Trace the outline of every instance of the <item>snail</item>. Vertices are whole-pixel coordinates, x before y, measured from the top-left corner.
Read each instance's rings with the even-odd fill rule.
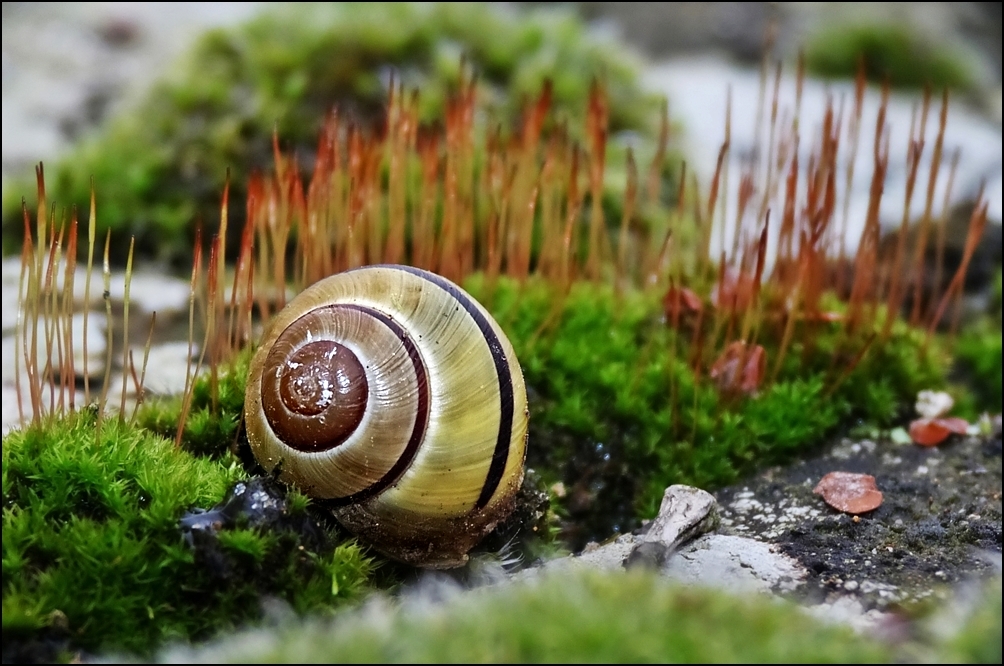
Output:
[[[435,274],[409,266],[379,265],[350,270],[324,278],[297,295],[270,323],[250,365],[244,412],[245,426],[251,450],[260,465],[330,509],[341,524],[385,555],[412,565],[430,568],[449,568],[464,565],[469,551],[509,513],[523,477],[528,423],[527,391],[512,345],[486,309],[455,284]]]

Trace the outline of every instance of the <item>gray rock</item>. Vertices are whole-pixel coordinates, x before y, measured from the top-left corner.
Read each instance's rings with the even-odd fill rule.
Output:
[[[149,392],[165,395],[182,393],[185,389],[186,373],[194,371],[194,362],[189,356],[188,342],[171,342],[152,346],[149,352],[144,387]],[[137,366],[137,374],[141,369],[143,348],[134,348],[133,353],[134,361]]]
[[[22,382],[20,389],[20,408],[18,401],[19,388],[15,381],[4,379],[0,385],[0,400],[2,400],[2,410],[0,410],[0,432],[5,434],[11,430],[25,425],[31,420],[33,412],[30,390],[26,382]],[[42,413],[46,414],[60,410],[69,410],[70,402],[70,394],[60,395],[59,388],[47,384],[40,395],[40,408]],[[85,404],[84,393],[79,390],[74,390],[72,398],[75,408],[79,409]],[[24,420],[20,419],[23,410]]]
[[[53,4],[3,3],[3,142],[2,157],[4,188],[9,177],[31,177],[33,167],[41,160],[48,162],[62,154],[76,138],[137,98],[178,55],[206,28],[234,24],[256,12],[262,3],[251,2],[221,3],[212,2],[188,4],[182,12],[172,5],[79,3]],[[22,194],[32,201],[35,192],[26,192]]]
[[[864,606],[859,599],[849,596],[839,596],[834,599],[818,604],[804,608],[805,612],[817,620],[830,624],[842,624],[850,627],[858,633],[867,634],[880,633],[882,625],[894,617],[892,614],[875,609],[866,610]]]
[[[806,570],[794,560],[778,552],[777,546],[743,537],[719,535],[701,535],[717,525],[718,514],[715,499],[703,490],[685,486],[671,486],[666,490],[659,514],[650,524],[646,533],[641,535],[622,535],[604,544],[593,544],[586,547],[581,554],[550,561],[539,567],[517,573],[512,578],[518,580],[535,577],[543,572],[588,567],[611,570],[622,568],[646,567],[660,570],[665,576],[686,584],[719,588],[733,592],[763,592],[792,590],[808,576]]]
[[[757,592],[790,591],[802,584],[808,572],[795,560],[779,552],[778,546],[744,537],[712,534],[697,539],[668,560],[663,569],[664,574],[683,583],[719,588],[734,593]]]
[[[86,327],[83,313],[77,313],[72,316],[71,325],[72,344],[74,356],[74,371],[77,377],[84,377],[84,368],[92,379],[103,376],[106,360],[107,345],[104,313],[92,312],[87,316]],[[2,379],[14,381],[16,367],[20,367],[23,374],[25,366],[24,350],[20,350],[20,357],[15,360],[17,347],[14,334],[4,336],[2,343]],[[47,363],[51,362],[53,366],[58,366],[59,350],[54,342],[51,349],[47,346],[44,334],[41,327],[37,339],[36,356],[39,369],[44,369]],[[87,347],[85,356],[83,341],[86,330]]]
[[[4,258],[0,267],[0,276],[2,276],[2,291],[0,291],[0,317],[2,317],[2,331],[5,335],[15,330],[19,309],[19,287],[21,264],[19,257]]]
[[[159,316],[172,313],[187,312],[190,295],[190,286],[189,281],[155,272],[142,271],[132,274],[130,286],[130,299],[131,307],[136,307],[146,312],[157,312]],[[120,299],[124,292],[125,278],[124,274],[113,274],[111,284],[111,293],[113,298]]]
[[[5,434],[12,429],[21,426],[21,411],[18,405],[18,391],[16,385],[4,379],[0,388],[0,432]]]
[[[717,527],[719,519],[716,500],[711,494],[701,489],[683,485],[671,485],[665,490],[658,514],[650,523],[640,541],[660,543],[670,549],[675,549],[688,541]]]

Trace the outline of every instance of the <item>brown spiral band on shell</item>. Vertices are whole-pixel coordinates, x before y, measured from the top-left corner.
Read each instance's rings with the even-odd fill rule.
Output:
[[[269,370],[262,378],[262,407],[266,418],[275,433],[291,448],[304,452],[324,451],[341,445],[359,426],[367,406],[368,384],[365,371],[355,354],[336,341],[323,339],[296,346],[298,340],[303,339],[311,314],[297,320],[279,337],[269,354],[266,363]]]
[[[428,421],[430,404],[428,374],[416,345],[405,329],[386,314],[367,306],[343,303],[314,309],[298,318],[278,336],[264,364],[270,370],[262,376],[261,404],[267,423],[284,444],[304,453],[321,453],[338,447],[350,439],[364,419],[371,382],[366,378],[367,371],[356,355],[341,342],[316,336],[324,329],[317,322],[331,322],[355,313],[371,318],[386,327],[400,344],[414,372],[416,406],[413,426],[404,448],[384,474],[356,492],[329,500],[334,506],[362,501],[377,494],[395,482],[410,466],[423,439]],[[368,442],[367,446],[383,446],[383,442]]]
[[[350,504],[363,501],[378,494],[398,480],[411,464],[424,437],[429,417],[430,401],[428,379],[428,374],[419,351],[405,329],[388,316],[370,307],[351,304],[339,306],[365,313],[386,325],[398,338],[407,353],[415,372],[417,406],[414,426],[405,448],[394,465],[379,479],[367,488],[345,497],[330,499],[331,504],[335,506]]]

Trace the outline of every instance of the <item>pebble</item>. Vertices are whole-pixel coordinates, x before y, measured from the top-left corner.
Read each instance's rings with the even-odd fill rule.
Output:
[[[791,591],[800,586],[808,575],[806,570],[795,560],[779,552],[775,545],[744,537],[716,534],[701,537],[668,561],[663,570],[666,575],[683,583],[713,587],[736,593],[757,592]]]
[[[185,388],[187,373],[194,372],[194,364],[189,357],[189,350],[187,341],[165,343],[152,346],[148,355],[146,375],[144,386],[149,392],[164,395],[179,394],[183,392]],[[142,347],[133,349],[134,361],[137,366],[141,366],[143,355]]]
[[[915,408],[918,414],[923,418],[934,419],[948,414],[954,404],[954,400],[948,393],[943,391],[923,390],[918,393]]]
[[[85,359],[83,340],[85,332],[87,341],[86,365],[87,373],[92,379],[103,376],[106,362],[106,346],[105,313],[91,312],[85,320],[83,313],[74,314],[71,321],[71,333],[73,341],[74,361],[74,370],[77,377],[84,377]],[[17,348],[15,336],[12,334],[3,336],[2,345],[2,379],[14,381],[16,367],[24,371],[25,362],[24,349],[20,350],[20,358],[15,359]],[[51,350],[46,347],[44,336],[40,331],[37,341],[36,359],[40,369],[44,368],[51,358],[52,365],[58,365],[58,349],[54,344]]]
[[[806,607],[805,612],[817,620],[830,624],[840,624],[851,627],[854,631],[860,634],[867,634],[876,632],[891,615],[876,609],[866,611],[860,600],[850,595],[841,595],[831,600],[815,605]]]
[[[17,323],[19,308],[19,287],[21,262],[19,257],[4,258],[0,267],[0,284],[2,284],[2,292],[0,292],[0,318],[2,318],[2,331],[4,335],[14,332]]]

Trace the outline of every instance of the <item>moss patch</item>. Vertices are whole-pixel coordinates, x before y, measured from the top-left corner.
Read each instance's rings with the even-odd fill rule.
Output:
[[[947,643],[946,661],[956,661],[966,663],[999,663],[1002,657],[1002,581],[999,577],[983,587],[980,600],[964,619],[961,631]]]
[[[708,488],[722,487],[752,469],[787,460],[821,442],[841,423],[863,419],[872,424],[887,425],[905,412],[919,390],[944,384],[945,358],[936,350],[921,354],[923,334],[899,323],[894,326],[888,342],[870,351],[846,378],[840,375],[855,353],[840,345],[843,323],[826,324],[800,331],[777,380],[749,398],[728,398],[705,377],[698,379],[688,361],[690,333],[678,335],[665,324],[656,296],[633,291],[617,296],[611,287],[577,282],[567,297],[559,302],[552,286],[534,279],[521,286],[503,279],[492,289],[477,275],[464,286],[489,307],[511,339],[532,392],[528,462],[549,484],[562,481],[565,497],[558,497],[558,510],[569,518],[563,537],[575,549],[588,541],[635,528],[640,517],[654,515],[667,484],[682,483]],[[763,339],[771,364],[778,340]]]
[[[333,607],[357,595],[373,568],[354,543],[341,544],[334,533],[322,532],[310,540],[294,530],[260,529],[241,521],[219,534],[217,551],[237,575],[222,575],[219,567],[210,566],[184,537],[178,521],[186,510],[214,505],[243,473],[233,460],[197,458],[145,430],[108,418],[98,428],[94,413],[87,411],[7,434],[3,443],[3,639],[5,656],[41,650],[43,661],[57,657],[59,649],[118,649],[146,653],[166,639],[207,636],[258,616],[263,595],[279,595],[299,611]],[[289,502],[287,512],[303,514],[307,502]]]
[[[1004,397],[1002,389],[1002,345],[1001,322],[1002,274],[998,269],[993,282],[986,316],[966,326],[959,336],[955,351],[957,364],[962,377],[971,388],[973,400],[968,418],[975,418],[980,410],[992,413],[1000,413]]]
[[[847,663],[889,660],[889,650],[876,642],[853,635],[846,629],[821,626],[793,607],[759,598],[738,599],[702,590],[674,588],[651,574],[583,572],[573,575],[552,575],[531,582],[451,596],[447,587],[424,597],[420,592],[399,607],[373,603],[361,612],[340,617],[338,623],[318,622],[290,626],[254,637],[253,649],[245,636],[237,636],[198,652],[169,652],[166,656],[173,660],[302,662],[306,661],[382,663],[417,662],[491,663],[496,662],[616,662],[620,663],[681,662],[819,662]],[[446,595],[447,601],[437,603],[433,598]]]
[[[198,456],[221,457],[237,450],[238,430],[242,417],[247,374],[253,350],[245,349],[227,362],[215,378],[209,373],[203,373],[194,379],[189,408],[181,435],[180,445],[188,452]],[[177,436],[177,429],[183,406],[183,396],[176,396],[146,402],[137,413],[136,424],[173,441]]]
[[[919,88],[929,84],[935,89],[948,88],[967,90],[974,85],[972,74],[958,55],[942,47],[933,47],[902,25],[890,23],[839,25],[821,31],[806,46],[806,64],[810,72],[825,77],[853,78],[858,70],[859,59],[863,59],[866,77],[871,82],[880,84],[887,80],[894,87]]]

